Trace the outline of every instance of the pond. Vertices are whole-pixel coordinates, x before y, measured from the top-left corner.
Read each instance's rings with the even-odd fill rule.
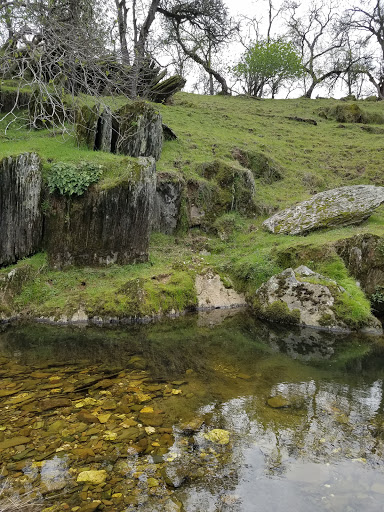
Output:
[[[82,328],[27,325],[3,326],[0,336],[0,512],[20,510],[90,512],[94,510],[113,512],[136,510],[148,512],[265,512],[351,511],[380,512],[384,509],[384,401],[383,396],[384,340],[317,332],[310,329],[276,328],[256,320],[246,312],[228,316],[216,311],[155,324],[105,328],[91,327]]]

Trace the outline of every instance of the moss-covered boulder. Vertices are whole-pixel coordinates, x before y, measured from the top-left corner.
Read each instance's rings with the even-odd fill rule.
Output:
[[[333,280],[315,272],[305,266],[300,266],[294,270],[289,268],[271,278],[257,290],[252,304],[258,317],[276,323],[301,325],[337,331],[361,330],[375,334],[382,334],[380,322],[369,313],[357,323],[351,322],[348,315],[343,315],[343,305],[351,300],[346,291]]]
[[[249,169],[245,169],[240,166],[231,165],[221,160],[216,160],[212,162],[204,164],[200,167],[199,172],[201,176],[210,181],[214,181],[220,187],[220,193],[218,199],[222,205],[226,205],[226,211],[233,210],[245,214],[249,214],[254,212],[255,206],[254,202],[256,190],[254,178],[252,173]]]
[[[377,114],[368,112],[364,110],[356,103],[340,103],[334,106],[320,109],[319,112],[320,117],[327,119],[332,119],[340,123],[358,123],[367,124],[371,123],[376,124],[384,124],[384,116],[378,113]]]
[[[76,113],[76,130],[78,143],[86,145],[90,149],[104,151],[136,157],[142,156],[153,157],[157,160],[161,154],[163,139],[162,116],[149,104],[142,100],[128,103],[116,110],[100,105],[89,106],[84,104]]]
[[[186,192],[188,207],[188,217],[190,227],[199,226],[206,228],[211,228],[217,218],[226,213],[233,212],[237,212],[251,216],[255,214],[256,210],[255,198],[256,194],[255,180],[251,171],[240,166],[231,164],[221,160],[216,160],[211,162],[200,165],[198,169],[201,179],[191,179],[187,181]]]
[[[45,237],[49,263],[51,267],[60,269],[71,265],[88,266],[106,266],[114,263],[123,264],[148,261],[148,249],[156,181],[154,159],[139,159],[134,173],[126,173],[121,180],[111,184],[100,183],[92,187],[82,196],[69,196],[54,194],[50,197],[50,209],[47,217]]]
[[[232,151],[232,157],[240,163],[244,167],[251,170],[255,178],[259,179],[268,184],[271,184],[282,179],[283,179],[283,171],[281,167],[274,159],[263,152],[259,151],[248,151],[238,148],[234,148]]]
[[[367,219],[384,201],[384,187],[378,187],[371,185],[357,185],[334,189],[317,194],[310,199],[277,213],[265,221],[263,225],[267,230],[273,233],[296,235],[302,235],[314,230],[325,228],[341,227],[360,223]]]
[[[39,156],[34,153],[25,153],[15,157],[7,157],[0,161],[0,266],[11,264],[22,258],[32,254],[41,248],[42,240],[42,231],[41,192],[42,186],[41,163]]]

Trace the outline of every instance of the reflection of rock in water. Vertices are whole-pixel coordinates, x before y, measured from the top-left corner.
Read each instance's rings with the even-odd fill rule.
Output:
[[[269,343],[275,351],[280,351],[286,353],[291,357],[295,359],[309,360],[314,359],[330,359],[334,354],[334,346],[335,338],[341,339],[345,339],[345,335],[338,335],[316,330],[309,328],[291,328],[289,329],[282,329],[278,331],[270,328],[269,335]]]
[[[244,312],[245,308],[239,308],[231,309],[228,308],[224,309],[216,309],[204,311],[199,311],[198,316],[197,327],[213,327],[220,324],[225,320],[233,317],[240,313]]]

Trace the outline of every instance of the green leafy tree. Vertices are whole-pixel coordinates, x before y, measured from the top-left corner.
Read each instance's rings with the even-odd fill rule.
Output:
[[[255,97],[261,97],[268,86],[273,98],[283,84],[298,78],[303,75],[303,67],[301,57],[296,51],[292,43],[279,40],[268,40],[266,41],[258,41],[244,53],[240,61],[234,68],[234,72],[244,83],[244,91],[248,94]]]

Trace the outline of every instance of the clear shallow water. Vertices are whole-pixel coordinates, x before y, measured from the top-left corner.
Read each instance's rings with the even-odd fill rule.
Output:
[[[42,325],[7,327],[0,335],[0,458],[3,489],[0,510],[5,510],[7,498],[38,502],[37,511],[52,505],[59,510],[87,511],[92,510],[121,511],[125,510],[206,512],[221,511],[363,511],[380,512],[384,509],[384,415],[383,411],[384,343],[355,336],[334,336],[307,330],[274,329],[243,314],[225,319],[216,325],[214,316],[195,316],[156,325],[108,329],[56,328]],[[103,471],[103,482],[90,484],[78,481],[79,474],[89,470]],[[229,436],[229,444],[217,444],[204,437],[215,429],[225,430]]]

